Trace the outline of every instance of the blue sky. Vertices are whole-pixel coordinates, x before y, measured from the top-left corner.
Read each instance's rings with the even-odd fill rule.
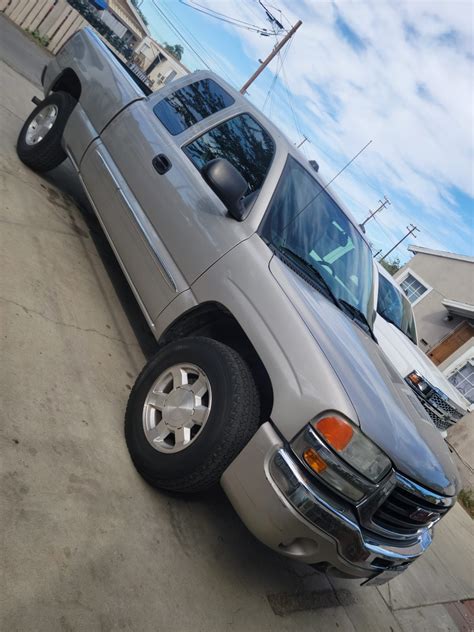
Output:
[[[316,0],[271,0],[265,4],[287,26],[300,18],[304,23],[290,43],[249,89],[249,98],[283,129],[292,142],[299,143],[305,135],[311,140],[303,145],[305,156],[318,160],[323,178],[329,179],[371,139],[371,146],[334,182],[334,189],[361,222],[386,194],[392,204],[367,225],[367,233],[376,250],[386,251],[403,236],[409,222],[421,228],[416,240],[409,239],[394,253],[404,261],[410,256],[406,248],[410,243],[474,256],[474,97],[473,2],[449,0],[438,2],[411,0],[407,2],[336,2]],[[240,87],[274,45],[275,40],[204,15],[176,0],[144,0],[142,6],[156,40],[183,44],[185,53],[182,61],[192,70],[205,67],[203,61],[236,87]],[[271,27],[258,0],[195,0],[200,5],[262,27]],[[179,34],[170,27],[163,15],[179,30]]]

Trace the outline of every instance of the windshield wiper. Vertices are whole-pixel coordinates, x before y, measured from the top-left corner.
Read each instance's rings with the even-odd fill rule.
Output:
[[[283,246],[275,248],[275,249],[281,252],[286,256],[294,261],[299,266],[305,269],[308,275],[312,278],[316,277],[315,282],[321,285],[334,303],[339,309],[343,310],[339,300],[333,292],[330,286],[324,278],[320,271],[305,259],[290,249]]]
[[[283,246],[279,246],[274,248],[295,262],[297,266],[302,267],[315,282],[322,286],[337,307],[349,315],[352,319],[360,324],[370,335],[376,341],[374,333],[364,313],[355,306],[342,299],[337,298],[330,286],[318,269],[305,259],[290,249]]]
[[[358,308],[354,305],[348,302],[343,299],[339,299],[339,303],[342,305],[345,310],[349,312],[353,319],[354,320],[358,320],[367,330],[370,334],[372,338],[376,341],[376,339],[373,330],[364,313]]]

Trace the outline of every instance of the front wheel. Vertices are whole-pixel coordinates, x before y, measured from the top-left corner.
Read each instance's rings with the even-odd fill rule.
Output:
[[[147,364],[138,378],[131,392],[125,416],[125,435],[130,455],[139,473],[153,486],[177,492],[195,492],[204,490],[217,483],[225,469],[243,448],[258,428],[260,407],[258,394],[254,379],[248,366],[236,351],[217,341],[201,337],[189,337],[169,344],[163,348]]]
[[[17,153],[21,161],[36,172],[45,172],[53,169],[65,160],[66,154],[61,143],[63,132],[69,117],[76,104],[76,100],[66,92],[55,92],[50,95],[35,108],[26,121],[21,130],[17,142]]]

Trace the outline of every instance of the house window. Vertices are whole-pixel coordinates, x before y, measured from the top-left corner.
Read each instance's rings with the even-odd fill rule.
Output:
[[[412,274],[408,273],[404,280],[401,283],[401,287],[402,287],[411,303],[415,303],[419,299],[428,291],[428,288],[422,284],[419,280],[415,278]]]
[[[468,360],[464,365],[456,369],[448,378],[451,383],[472,403],[474,403],[474,360]]]

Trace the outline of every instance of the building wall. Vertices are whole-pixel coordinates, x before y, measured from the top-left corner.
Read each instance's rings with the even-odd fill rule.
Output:
[[[431,289],[413,305],[421,348],[427,352],[460,325],[464,321],[462,317],[455,316],[449,319],[447,309],[441,304],[444,298],[474,305],[474,265],[467,261],[462,261],[418,252],[395,276],[396,280],[401,282],[408,272],[414,272],[422,283]],[[423,344],[422,339],[427,343]]]
[[[120,22],[114,15],[107,10],[99,11],[99,15],[103,22],[119,37],[123,38],[127,31],[127,27]]]
[[[162,85],[170,80],[184,76],[189,73],[181,65],[176,63],[173,58],[167,57],[166,59],[158,64],[149,75],[150,78],[153,82],[155,87]]]
[[[148,32],[145,26],[137,15],[133,5],[127,0],[108,0],[108,7],[107,12],[109,13],[126,27],[129,37],[130,42],[134,44],[138,42],[148,35]]]
[[[184,76],[190,72],[186,67],[171,56],[166,50],[150,37],[146,37],[135,47],[135,60],[145,72],[159,55],[164,58],[151,70],[148,75],[154,89],[165,83],[173,78],[178,78]]]

